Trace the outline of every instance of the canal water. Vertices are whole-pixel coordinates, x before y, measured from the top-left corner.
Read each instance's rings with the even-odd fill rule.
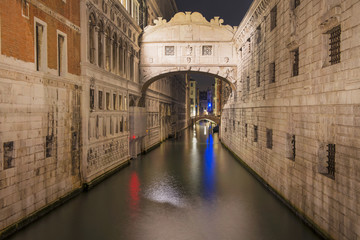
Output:
[[[319,237],[246,171],[219,142],[217,133],[213,134],[208,123],[202,123],[184,131],[178,139],[168,140],[159,147],[145,155],[132,160],[130,166],[122,170],[98,185],[90,191],[82,194],[12,236],[12,240],[47,240],[92,239],[100,240],[113,239],[125,240],[129,239],[140,240],[197,240],[208,239],[223,240],[241,239],[245,240],[270,239],[302,240],[319,239]]]

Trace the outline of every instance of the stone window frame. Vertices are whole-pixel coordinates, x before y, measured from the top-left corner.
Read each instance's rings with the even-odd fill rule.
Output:
[[[258,125],[254,125],[253,128],[254,126],[253,130],[254,130],[253,134],[254,134],[253,138],[253,142],[258,142]]]
[[[256,29],[256,43],[259,44],[261,43],[262,39],[261,25],[260,23]]]
[[[330,65],[332,65],[337,64],[341,62],[341,25],[338,25],[328,31],[329,41],[329,59]],[[338,40],[335,39],[335,40],[332,38],[338,38]]]
[[[122,94],[118,94],[119,101],[118,99],[119,108],[118,108],[121,112],[123,109],[123,104],[122,100],[123,102]]]
[[[118,107],[118,94],[115,92],[113,92],[112,97],[113,110],[119,110]]]
[[[330,178],[331,179],[335,180],[336,154],[336,145],[335,143],[331,143],[327,142],[329,143],[320,143],[318,151],[318,172],[323,175]],[[333,150],[333,152],[330,151]]]
[[[257,70],[256,73],[256,86],[259,87],[261,86],[261,79],[260,70]]]
[[[96,16],[92,11],[89,15],[88,24],[88,45],[89,43],[88,50],[88,58],[90,63],[95,64],[97,63],[97,50],[96,41],[97,33],[96,35],[97,29],[96,31],[97,25],[96,20]]]
[[[29,20],[29,2],[28,4],[27,0],[21,0],[21,15],[25,18]]]
[[[68,71],[68,60],[67,41],[67,34],[57,29],[57,60],[58,76],[66,76],[66,75]],[[62,58],[60,55],[59,57],[60,51],[59,38],[61,37],[64,39],[62,51]],[[60,62],[60,57],[61,57],[61,61]]]
[[[106,91],[105,94],[105,109],[108,110],[112,110],[111,103],[111,95],[110,91]]]
[[[90,87],[89,96],[90,100],[89,98],[89,105],[90,111],[94,111],[95,109],[95,89],[94,87]]]
[[[98,109],[103,110],[104,110],[104,93],[103,95],[104,91],[101,89],[98,90],[98,96],[97,94],[98,98]]]
[[[244,125],[244,135],[246,139],[248,136],[248,125],[246,122]]]
[[[35,70],[37,71],[46,72],[48,68],[48,60],[47,33],[47,23],[41,20],[36,17],[34,17],[34,44]],[[37,26],[42,26],[43,29],[41,37],[41,45],[39,50],[38,48],[38,41],[39,41],[37,37]],[[40,60],[38,57],[38,49],[40,52]]]
[[[286,146],[285,144],[286,149],[285,150],[286,154],[286,158],[290,159],[291,160],[295,161],[296,153],[296,138],[295,134],[287,133],[286,136]]]
[[[275,60],[273,63],[272,61],[269,65],[269,83],[272,84],[270,83],[275,83],[276,81],[276,67]]]

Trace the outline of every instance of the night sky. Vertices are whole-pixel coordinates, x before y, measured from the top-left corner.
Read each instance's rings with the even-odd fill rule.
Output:
[[[219,1],[205,0],[175,0],[177,4],[179,12],[183,12],[188,11],[194,12],[198,12],[202,13],[205,18],[209,21],[211,19],[215,16],[219,16],[220,18],[224,19],[224,25],[238,26],[249,8],[253,0],[223,0]],[[203,75],[195,74],[197,75],[191,75],[191,78],[197,80],[200,90],[206,90],[208,86],[209,88],[213,82],[214,84],[214,79],[210,77]]]

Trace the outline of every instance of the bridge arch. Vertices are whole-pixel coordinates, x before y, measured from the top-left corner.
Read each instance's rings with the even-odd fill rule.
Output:
[[[218,125],[220,125],[221,121],[220,122],[220,118],[219,116],[209,115],[200,115],[202,116],[197,116],[193,118],[192,118],[194,122],[197,122],[203,120],[208,120],[213,122],[217,124]]]
[[[223,20],[217,17],[208,21],[199,12],[181,12],[174,15],[174,17],[168,22],[161,17],[154,21],[154,25],[146,27],[140,39],[141,52],[140,67],[141,90],[144,95],[150,84],[161,78],[180,73],[202,73],[220,78],[229,84],[232,90],[236,90],[237,53],[234,42],[234,36],[237,28],[227,25],[223,25]]]

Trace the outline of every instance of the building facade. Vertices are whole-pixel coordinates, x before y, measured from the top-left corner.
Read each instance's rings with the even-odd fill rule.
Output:
[[[195,80],[191,79],[190,80],[189,82],[190,86],[190,90],[189,88],[190,94],[189,92],[190,108],[190,117],[195,117],[197,114],[198,109],[197,102],[197,84]]]
[[[360,52],[360,24],[359,17],[360,5],[359,1],[343,0],[300,0],[256,0],[241,23],[235,36],[238,55],[238,64],[237,91],[232,93],[223,111],[221,124],[222,142],[226,145],[267,184],[302,216],[329,238],[338,239],[360,239],[359,173],[360,166],[359,117],[360,100],[359,79],[360,67],[358,59]]]

